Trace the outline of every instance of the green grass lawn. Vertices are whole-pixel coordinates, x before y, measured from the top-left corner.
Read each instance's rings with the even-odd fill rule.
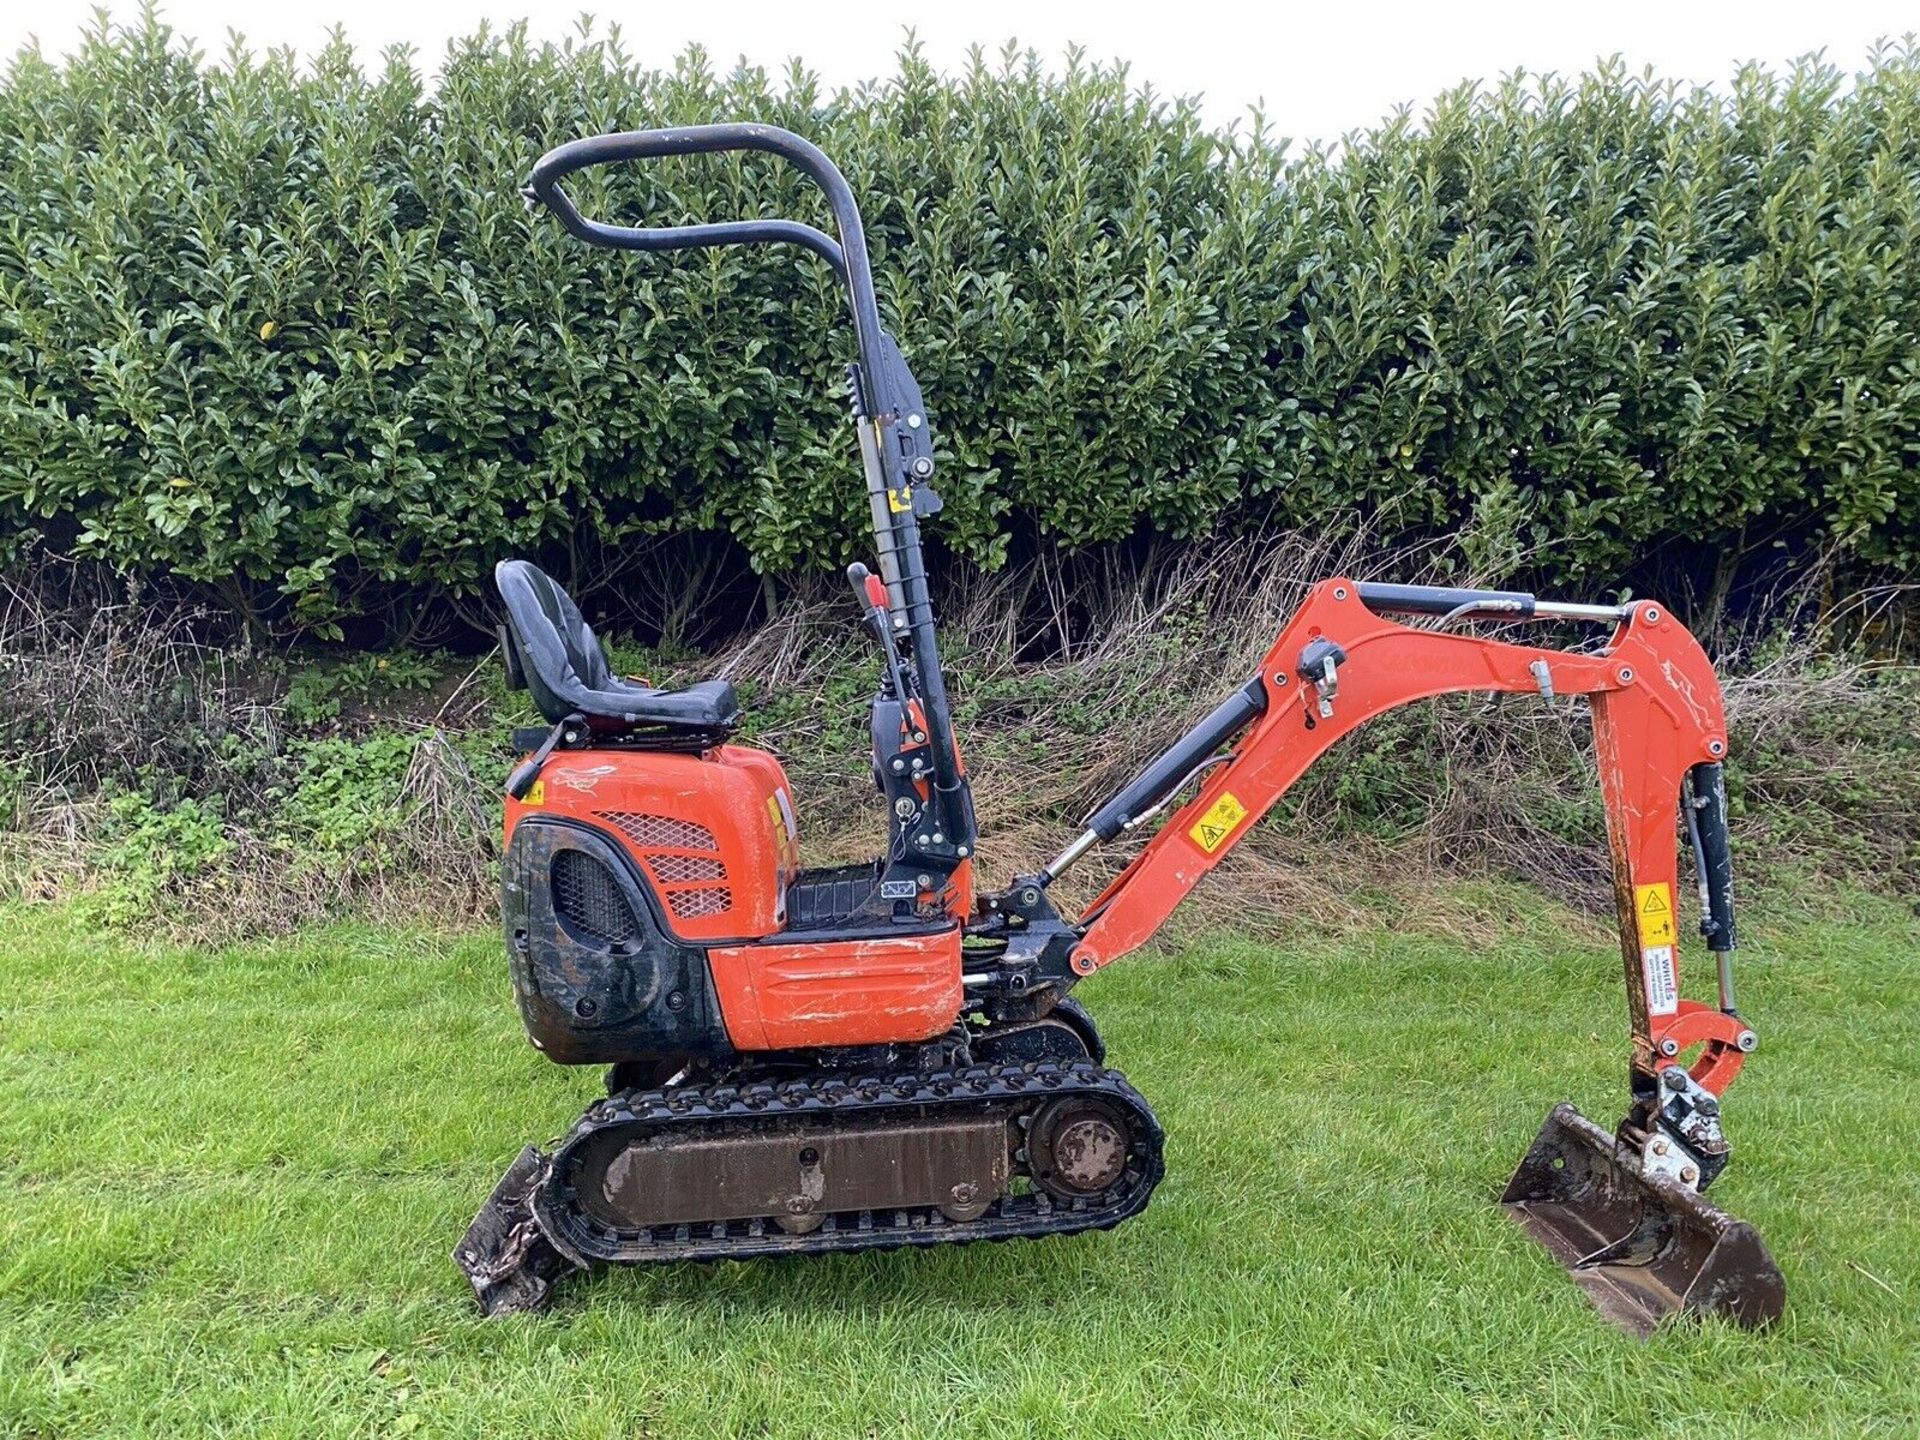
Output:
[[[1474,945],[1381,931],[1268,945],[1222,935],[1163,946],[1083,986],[1119,1064],[1160,1109],[1171,1173],[1147,1212],[1111,1234],[947,1251],[610,1273],[566,1290],[551,1314],[482,1323],[447,1252],[519,1145],[563,1130],[596,1090],[598,1073],[554,1068],[522,1041],[496,940],[341,928],[211,955],[76,932],[57,911],[0,912],[0,1433],[707,1436],[1607,1435],[1913,1435],[1920,1430],[1920,933],[1909,911],[1861,901],[1845,923],[1811,921],[1761,934],[1743,953],[1743,1000],[1764,1041],[1727,1108],[1736,1160],[1714,1195],[1760,1228],[1788,1276],[1787,1319],[1759,1336],[1713,1322],[1670,1325],[1642,1344],[1611,1330],[1493,1200],[1551,1101],[1568,1097],[1609,1125],[1622,1107],[1620,962],[1609,941],[1522,894],[1457,893],[1491,939]]]

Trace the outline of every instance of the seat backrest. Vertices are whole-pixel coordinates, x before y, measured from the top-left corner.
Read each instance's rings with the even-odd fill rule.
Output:
[[[556,581],[528,561],[506,560],[496,565],[495,582],[508,611],[508,627],[529,689],[544,718],[555,724],[570,714],[590,709],[589,693],[611,687],[612,675],[603,648],[572,598]]]

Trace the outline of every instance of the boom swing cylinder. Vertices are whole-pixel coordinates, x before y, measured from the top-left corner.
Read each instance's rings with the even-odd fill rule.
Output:
[[[992,892],[976,887],[977,825],[940,664],[919,524],[939,511],[931,419],[899,347],[881,325],[856,201],[837,168],[806,140],[766,125],[722,125],[596,136],[548,152],[524,193],[586,243],[639,252],[777,242],[825,258],[847,289],[855,352],[847,393],[873,521],[877,573],[847,572],[884,664],[870,711],[873,777],[885,805],[885,843],[870,866],[802,868],[793,798],[776,757],[729,741],[740,710],[723,680],[666,692],[613,677],[599,643],[563,589],[524,561],[500,566],[506,656],[553,728],[515,735],[525,757],[508,782],[502,910],[514,986],[531,1041],[560,1063],[610,1065],[606,1093],[553,1149],[522,1152],[455,1252],[487,1311],[538,1308],[559,1276],[588,1265],[824,1253],[1071,1233],[1114,1225],[1144,1209],[1163,1168],[1158,1120],[1116,1070],[1073,987],[1142,944],[1329,746],[1379,714],[1423,698],[1466,690],[1583,698],[1590,707],[1613,866],[1628,998],[1628,1111],[1612,1134],[1556,1106],[1502,1199],[1618,1322],[1638,1329],[1682,1308],[1764,1322],[1782,1307],[1780,1278],[1758,1237],[1701,1198],[1728,1160],[1718,1103],[1757,1042],[1733,1003],[1734,922],[1723,772],[1727,740],[1718,682],[1697,642],[1659,604],[1581,605],[1503,592],[1327,580],[1315,586],[1252,676],[1096,811],[1050,865]],[[601,164],[745,149],[788,160],[821,187],[837,235],[781,218],[635,229],[583,217],[562,182]],[[1720,963],[1717,1005],[1680,996],[1677,835],[1682,817],[1695,857],[1705,941]],[[1060,915],[1049,887],[1097,844],[1148,834],[1129,864],[1078,917]],[[1448,627],[1479,619],[1609,625],[1605,646],[1577,651],[1512,643]]]

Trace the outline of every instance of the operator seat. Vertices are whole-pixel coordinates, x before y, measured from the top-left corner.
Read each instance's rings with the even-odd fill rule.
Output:
[[[503,634],[510,676],[527,686],[543,716],[554,725],[574,714],[584,715],[593,730],[604,735],[660,735],[667,739],[723,738],[739,724],[740,710],[732,683],[721,680],[700,682],[675,691],[657,689],[613,675],[602,646],[573,600],[557,582],[528,561],[509,560],[498,563],[494,578],[509,615]]]

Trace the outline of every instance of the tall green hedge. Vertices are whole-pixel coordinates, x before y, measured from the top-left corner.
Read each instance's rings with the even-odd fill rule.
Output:
[[[858,554],[864,502],[841,401],[842,303],[823,265],[793,250],[636,257],[584,249],[515,193],[545,147],[590,131],[743,117],[783,124],[820,142],[863,196],[884,307],[924,385],[943,444],[939,540],[981,564],[1003,561],[1010,532],[1080,546],[1150,529],[1173,537],[1370,515],[1382,541],[1467,526],[1562,579],[1603,577],[1657,553],[1748,558],[1782,545],[1831,547],[1862,569],[1908,570],[1920,552],[1920,52],[1886,51],[1850,82],[1825,64],[1742,73],[1716,97],[1603,67],[1589,77],[1460,89],[1328,152],[1209,130],[1191,106],[1132,91],[1120,72],[1009,55],[943,77],[909,48],[892,79],[831,95],[805,74],[715,73],[697,52],[652,70],[606,39],[536,47],[515,31],[454,42],[431,84],[401,55],[366,75],[339,44],[308,68],[279,53],[204,59],[152,21],[92,35],[68,62],[22,53],[0,92],[0,529],[144,571],[165,570],[316,621],[375,611],[401,593],[473,593],[501,554],[606,555],[659,530],[724,532],[766,573],[794,572]],[[826,218],[806,184],[763,157],[658,164],[578,187],[589,210],[658,223],[759,213]]]

